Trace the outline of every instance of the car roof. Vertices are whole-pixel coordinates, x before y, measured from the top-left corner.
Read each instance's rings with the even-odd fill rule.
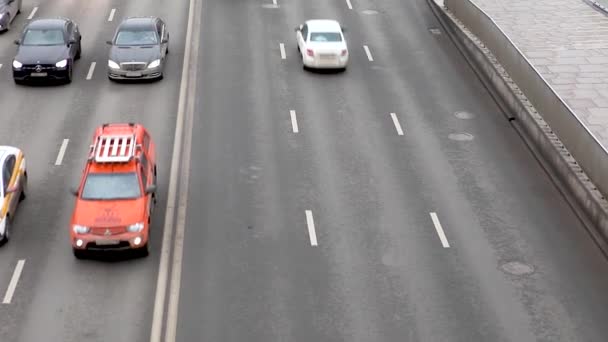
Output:
[[[116,136],[135,135],[135,143],[140,146],[143,145],[143,141],[146,130],[142,125],[133,123],[112,123],[110,124],[104,124],[96,128],[93,138],[93,145],[91,145],[91,153],[96,153],[93,150],[99,136]],[[97,162],[90,154],[89,159],[89,170],[95,172],[125,172],[137,170],[137,162],[136,158],[141,155],[142,151],[138,147],[135,150],[135,158],[133,158],[127,162],[109,162]]]
[[[63,28],[65,24],[68,20],[63,18],[46,18],[44,19],[37,19],[30,22],[27,26],[29,28],[47,29],[54,28]]]
[[[340,25],[338,21],[334,20],[320,19],[315,19],[311,20],[308,20],[306,23],[308,27],[309,31],[326,31],[330,32],[337,31],[337,32],[341,31]]]
[[[148,16],[146,17],[129,17],[123,20],[119,26],[121,28],[138,28],[142,29],[147,28],[154,28],[157,17]]]

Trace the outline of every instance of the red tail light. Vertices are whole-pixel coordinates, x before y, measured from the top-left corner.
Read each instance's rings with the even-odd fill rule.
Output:
[[[343,50],[342,50],[341,54],[342,56],[346,56],[347,54],[347,50],[345,49]]]
[[[312,49],[307,49],[306,51],[308,56],[313,57],[314,55],[314,53]]]

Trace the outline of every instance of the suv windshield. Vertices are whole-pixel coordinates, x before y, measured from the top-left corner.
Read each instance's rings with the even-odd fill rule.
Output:
[[[313,42],[337,42],[342,41],[342,38],[339,32],[311,32],[310,35],[310,41]]]
[[[147,45],[153,45],[158,43],[157,39],[156,32],[152,30],[121,30],[116,34],[115,44],[119,46]]]
[[[81,198],[85,200],[100,200],[123,199],[133,199],[141,196],[141,191],[139,181],[136,172],[131,172],[129,173],[91,173],[86,178],[82,193]]]
[[[22,41],[22,45],[64,45],[65,42],[62,30],[58,29],[28,29],[25,33]]]

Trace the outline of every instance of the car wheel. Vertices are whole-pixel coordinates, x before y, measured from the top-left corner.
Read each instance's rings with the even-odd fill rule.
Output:
[[[73,248],[73,252],[74,256],[78,259],[85,259],[86,255],[84,250]]]
[[[72,82],[73,70],[71,62],[70,64],[69,62],[68,67],[66,79],[66,83],[68,83],[68,84]]]
[[[26,197],[26,191],[25,187],[23,187],[21,193],[20,192],[19,202],[23,201]],[[25,182],[27,181],[27,178],[24,178]]]
[[[14,83],[18,85],[22,85],[24,82],[20,80],[14,78]]]
[[[79,47],[75,57],[76,61],[77,60],[81,58],[81,47],[79,43]]]

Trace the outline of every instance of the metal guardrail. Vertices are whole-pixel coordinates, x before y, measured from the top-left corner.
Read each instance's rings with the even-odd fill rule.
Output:
[[[474,3],[470,0],[444,0],[445,6],[475,35],[479,38],[494,55],[543,118],[549,125],[591,180],[604,196],[608,198],[608,151],[563,100],[529,61],[522,52],[500,28],[492,18]]]

